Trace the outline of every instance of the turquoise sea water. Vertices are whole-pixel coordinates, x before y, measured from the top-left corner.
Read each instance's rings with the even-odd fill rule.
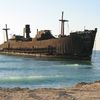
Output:
[[[78,61],[72,60],[58,59],[36,58],[27,57],[19,56],[14,56],[0,55],[0,87],[6,87],[11,88],[15,87],[30,88],[61,88],[70,86],[74,85],[79,82],[92,82],[98,80],[100,80],[100,51],[97,51],[93,53],[93,57],[91,62],[89,61]]]

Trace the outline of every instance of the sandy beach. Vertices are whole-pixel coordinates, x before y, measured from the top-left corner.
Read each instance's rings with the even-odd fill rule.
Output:
[[[74,86],[69,88],[59,89],[47,88],[39,89],[35,89],[31,90],[33,89],[23,88],[25,89],[17,88],[10,89],[6,88],[0,88],[0,100],[100,100],[100,81],[97,81],[93,83],[84,83],[86,82],[79,83]]]

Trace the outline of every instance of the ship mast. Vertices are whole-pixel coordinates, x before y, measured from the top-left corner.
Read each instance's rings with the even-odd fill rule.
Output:
[[[3,28],[4,31],[5,29],[6,35],[7,43],[8,41],[8,30],[10,30],[8,27],[7,29],[7,24],[5,24],[6,28]]]
[[[3,28],[4,31],[5,29],[6,34],[6,38],[8,45],[8,49],[9,47],[8,36],[8,30],[9,30],[11,29],[7,28],[7,25],[6,23],[5,26],[6,28]]]
[[[64,12],[62,12],[62,18],[58,21],[61,21],[61,36],[64,36],[64,23],[67,22],[68,22],[68,20],[64,20],[63,18]]]

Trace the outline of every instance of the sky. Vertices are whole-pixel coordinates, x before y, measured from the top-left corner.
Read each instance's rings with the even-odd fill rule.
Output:
[[[75,31],[80,31],[84,30],[84,28],[93,30],[94,28],[98,28],[98,30],[95,42],[94,49],[99,50],[100,50],[100,44],[99,46],[100,40],[100,28],[99,30],[100,24],[100,0],[0,0],[0,39],[0,43],[3,43],[5,39],[5,32],[2,30],[5,26],[6,23],[10,29],[8,33],[9,34],[9,38],[11,38],[13,34],[22,35],[23,35],[23,28],[24,28],[26,24],[30,24],[31,30],[31,37],[34,37],[36,34],[36,30],[42,30],[47,29],[51,30],[52,34],[55,36],[60,34],[60,24],[59,19],[61,19],[61,12],[64,11],[64,19],[69,20],[69,22],[67,23],[65,23],[65,33],[67,36],[70,32]]]

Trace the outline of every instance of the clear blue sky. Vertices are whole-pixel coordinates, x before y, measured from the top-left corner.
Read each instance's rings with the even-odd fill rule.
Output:
[[[30,24],[32,33],[31,36],[33,36],[37,33],[36,32],[37,27],[39,30],[44,29],[48,29],[52,30],[53,35],[58,35],[60,32],[60,22],[58,21],[61,17],[61,12],[64,11],[64,18],[69,20],[69,31],[83,30],[84,26],[88,29],[94,29],[95,27],[99,28],[100,26],[100,0],[0,0],[0,34],[1,32],[0,38],[0,42],[3,42],[4,40],[4,33],[2,30],[3,26],[4,28],[7,23],[11,30],[9,32],[9,37],[13,34],[22,34],[23,32],[23,28],[25,24]],[[95,48],[100,50],[100,44],[99,46],[100,40],[100,32],[98,28],[98,33],[96,39],[96,46]],[[66,34],[68,34],[67,30],[67,23],[65,29]]]

